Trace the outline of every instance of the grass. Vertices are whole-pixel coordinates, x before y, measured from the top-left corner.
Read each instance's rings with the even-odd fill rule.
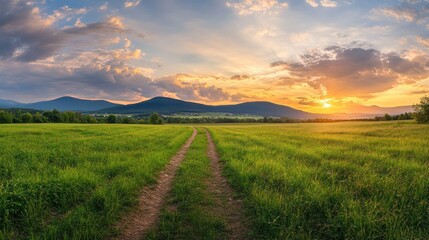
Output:
[[[141,187],[154,181],[157,174],[190,136],[192,132],[192,128],[176,126],[86,125],[39,124],[37,125],[0,125],[0,239],[103,239],[112,233],[112,224],[120,218],[120,214],[135,203]]]
[[[429,239],[429,126],[405,122],[349,122],[345,123],[300,124],[237,124],[205,125],[212,133],[225,166],[224,173],[234,188],[243,198],[247,214],[253,221],[252,231],[255,239]],[[112,226],[124,212],[132,208],[142,187],[155,181],[156,176],[192,133],[191,127],[178,126],[38,124],[39,125],[0,125],[0,239],[102,239],[115,234]],[[211,175],[210,162],[207,156],[207,140],[203,130],[199,128],[199,133],[178,171],[168,204],[163,210],[159,228],[150,233],[150,239],[226,239],[225,223],[216,213],[214,194],[210,193],[206,184]]]
[[[207,139],[204,129],[198,129],[198,134],[193,143],[184,160],[178,170],[173,187],[172,192],[167,205],[162,212],[159,228],[154,230],[148,235],[148,239],[226,239],[225,223],[214,211],[214,203],[213,194],[209,192],[206,185],[208,180],[211,176],[210,161],[207,155]]]
[[[213,135],[222,159],[225,163],[225,173],[233,186],[243,197],[248,214],[252,217],[256,239],[429,239],[429,126],[413,124],[412,122],[376,123],[352,123],[269,125],[210,125],[209,129]]]

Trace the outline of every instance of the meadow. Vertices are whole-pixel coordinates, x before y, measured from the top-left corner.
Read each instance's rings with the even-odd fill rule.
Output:
[[[110,125],[41,124],[37,125],[0,125],[0,239],[102,239],[115,232],[112,226],[119,218],[121,213],[134,205],[141,187],[156,181],[157,175],[192,133],[192,128],[172,126]]]
[[[178,169],[170,194],[162,210],[158,225],[146,236],[150,239],[188,239],[193,237],[209,239],[228,239],[227,222],[218,214],[216,196],[207,185],[213,174],[207,152],[206,128],[213,135],[224,169],[223,174],[243,202],[246,218],[251,221],[250,236],[255,239],[429,239],[429,126],[416,124],[412,121],[396,122],[362,122],[275,124],[226,124],[196,125],[199,132]],[[171,125],[153,126],[147,125],[13,124],[0,126],[0,239],[106,239],[118,234],[115,225],[124,214],[135,207],[142,187],[155,183],[158,174],[194,131],[190,125]]]
[[[346,123],[267,125],[217,125],[209,126],[225,165],[225,173],[233,186],[243,196],[248,214],[253,221],[254,237],[258,239],[429,239],[429,126],[418,125],[413,122],[379,123]]]
[[[166,205],[162,210],[161,218],[158,229],[154,229],[146,238],[151,239],[226,239],[225,222],[221,219],[216,211],[215,200],[215,196],[208,189],[206,184],[211,175],[210,166],[210,162],[206,154],[207,150],[207,140],[206,135],[203,129],[199,127],[198,134],[185,159],[179,168],[173,186],[171,193]]]

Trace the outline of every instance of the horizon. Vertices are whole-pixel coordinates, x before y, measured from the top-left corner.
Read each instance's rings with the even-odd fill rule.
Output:
[[[358,105],[388,107],[410,106],[429,93],[429,5],[427,0],[385,0],[381,1],[311,0],[212,0],[206,1],[186,0],[179,2],[172,0],[74,1],[14,1],[0,0],[0,98],[26,103],[50,100],[65,96],[91,100],[104,100],[121,104],[133,104],[159,96],[211,105],[220,105],[262,101],[270,102],[313,113],[334,113],[352,111]]]
[[[366,110],[347,112],[342,112],[322,113],[307,111],[296,108],[286,105],[279,103],[267,101],[248,101],[235,103],[225,104],[218,104],[202,103],[194,101],[185,100],[177,98],[160,96],[157,96],[140,101],[131,103],[116,103],[112,101],[105,99],[100,99],[82,98],[66,95],[67,96],[56,97],[56,98],[39,101],[31,102],[26,102],[12,101],[19,104],[34,104],[44,102],[50,102],[65,98],[77,100],[100,101],[106,101],[110,103],[116,104],[119,106],[124,106],[137,104],[141,103],[158,98],[162,98],[171,100],[175,100],[182,101],[190,103],[196,103],[203,104],[209,106],[215,106],[236,105],[248,103],[264,103],[273,104],[277,105],[291,108],[297,110],[303,111],[307,113],[314,114],[325,114],[329,115],[342,114],[376,114],[368,109],[374,107],[383,109],[394,108],[404,108],[413,107],[413,105],[404,105],[400,106],[386,107],[375,105],[365,106],[367,105],[358,105],[367,109]],[[8,101],[10,99],[0,99],[0,100],[4,100]],[[407,110],[402,113],[408,112]]]

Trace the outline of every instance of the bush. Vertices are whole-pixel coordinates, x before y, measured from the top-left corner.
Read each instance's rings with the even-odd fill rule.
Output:
[[[116,116],[112,114],[108,116],[106,120],[107,123],[116,123]]]
[[[415,118],[418,123],[429,123],[429,97],[427,96],[421,98],[420,103],[413,106],[415,110]]]
[[[162,124],[164,123],[164,119],[157,113],[152,113],[154,114],[151,114],[148,120],[148,123],[151,124]]]
[[[133,118],[129,117],[124,117],[123,119],[122,117],[121,123],[126,124],[131,124],[135,123],[135,120]]]
[[[4,111],[0,110],[0,123],[12,123],[13,121],[13,115],[11,113]]]
[[[31,123],[33,119],[33,115],[31,113],[28,112],[24,113],[21,117],[21,121],[24,123]]]
[[[33,117],[33,122],[36,123],[44,123],[48,121],[48,119],[38,112],[34,114]]]

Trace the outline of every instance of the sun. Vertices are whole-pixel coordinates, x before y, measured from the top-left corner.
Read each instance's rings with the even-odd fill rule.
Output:
[[[328,108],[332,107],[332,104],[328,103],[332,100],[330,99],[324,99],[319,101],[321,102],[323,108]]]
[[[328,103],[324,102],[326,103],[323,103],[323,108],[328,108],[332,107],[332,105]]]

